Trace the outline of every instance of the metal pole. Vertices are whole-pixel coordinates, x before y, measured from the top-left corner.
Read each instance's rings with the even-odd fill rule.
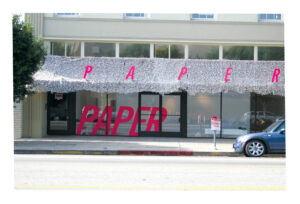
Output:
[[[222,120],[223,122],[222,117],[222,92],[221,90],[220,97],[220,117],[221,121],[220,128],[220,138],[222,138]]]
[[[216,149],[216,130],[212,131],[214,132],[214,139],[213,140],[214,146],[213,147],[215,151]]]

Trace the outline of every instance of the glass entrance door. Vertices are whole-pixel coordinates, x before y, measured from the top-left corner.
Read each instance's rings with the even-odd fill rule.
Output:
[[[161,131],[160,132],[161,128],[160,105],[161,96],[159,94],[153,93],[140,93],[139,96],[139,121],[138,125],[139,133],[140,136],[159,136]]]
[[[75,134],[75,107],[76,101],[75,93],[48,93],[48,105],[47,114],[48,118],[47,123],[47,133],[49,134],[64,135],[68,135]]]
[[[175,93],[162,95],[157,93],[144,92],[139,94],[139,121],[138,125],[139,131],[139,136],[150,136],[173,137],[186,137],[186,127],[187,123],[186,118],[186,93]]]

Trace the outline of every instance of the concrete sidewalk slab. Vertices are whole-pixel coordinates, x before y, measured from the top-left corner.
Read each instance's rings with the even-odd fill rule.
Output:
[[[14,150],[15,154],[81,154],[104,155],[170,155],[182,156],[203,155],[236,155],[233,150],[232,145],[235,139],[217,139],[217,149],[213,150],[213,140],[210,138],[181,138],[135,137],[100,136],[54,136],[56,137],[38,138],[28,138],[16,139],[14,143]]]
[[[146,137],[129,137],[107,136],[51,136],[53,137],[39,138],[28,138],[16,139],[14,142],[14,154],[66,154],[89,155],[150,155],[173,156],[242,156],[234,152],[232,145],[235,139],[223,138],[217,138],[216,143],[216,151],[213,147],[213,138],[180,138]]]

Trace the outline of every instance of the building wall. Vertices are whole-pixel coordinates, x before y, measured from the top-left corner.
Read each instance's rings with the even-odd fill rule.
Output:
[[[14,139],[17,139],[22,137],[22,132],[23,126],[22,122],[23,110],[23,102],[19,102],[21,103],[14,103],[14,133]]]
[[[67,18],[78,18],[85,19],[83,18],[100,19],[126,19],[126,17],[124,17],[124,13],[81,13],[77,15],[73,16],[58,16],[53,13],[45,13],[44,16],[46,17]],[[214,14],[214,18],[213,21],[222,21],[241,22],[258,22],[258,14]],[[191,19],[191,14],[189,13],[146,13],[146,17],[142,19],[145,20],[169,20],[186,21],[190,21]],[[284,16],[282,14],[282,22]]]
[[[25,14],[27,15],[25,17],[26,19],[30,24],[34,25],[34,36],[37,38],[39,38],[43,37],[43,30],[44,14],[42,13],[33,13],[29,14]]]
[[[199,43],[220,44],[229,44],[274,45],[283,45],[284,41],[284,34],[283,23],[271,23],[229,22],[207,21],[172,21],[140,20],[106,19],[98,20],[79,18],[54,18],[48,17],[44,19],[44,39],[49,40],[74,40],[97,41],[141,42],[171,42],[201,44]]]
[[[47,113],[46,109],[47,99],[47,93],[38,93],[31,95],[24,99],[23,104],[23,133],[22,137],[29,137],[36,138],[45,137],[47,134]]]

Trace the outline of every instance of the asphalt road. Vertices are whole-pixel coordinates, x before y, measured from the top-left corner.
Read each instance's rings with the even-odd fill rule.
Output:
[[[285,158],[259,158],[203,157],[133,156],[98,156],[76,155],[14,155],[15,173],[15,189],[93,189],[110,190],[115,189],[120,190],[256,190],[286,190],[286,179]]]

